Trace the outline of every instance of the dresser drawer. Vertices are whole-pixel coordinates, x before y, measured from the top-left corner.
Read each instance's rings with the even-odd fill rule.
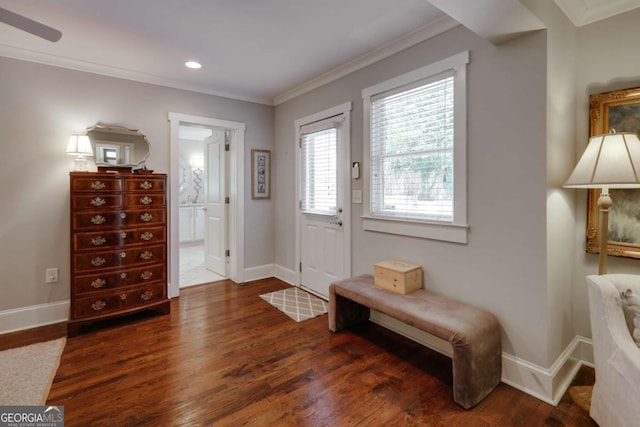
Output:
[[[71,192],[89,192],[93,193],[108,192],[121,192],[123,187],[122,179],[118,177],[109,176],[107,177],[72,177],[71,184]]]
[[[165,240],[165,231],[164,227],[144,227],[136,229],[125,229],[108,231],[88,232],[82,232],[74,233],[73,238],[73,249],[77,251],[100,248],[112,248],[125,247],[133,245],[163,243]]]
[[[140,208],[157,207],[165,206],[166,202],[165,195],[160,193],[140,193],[138,194],[127,194],[125,198],[125,206],[128,208]]]
[[[164,264],[159,264],[136,268],[123,269],[115,272],[104,272],[74,277],[73,290],[74,295],[80,295],[114,290],[114,288],[118,288],[141,284],[143,284],[165,280],[165,268]]]
[[[127,178],[125,182],[125,190],[128,192],[144,192],[142,193],[151,192],[165,192],[165,178],[149,178],[151,177],[144,178]]]
[[[148,225],[165,224],[166,222],[166,209],[145,209],[147,210],[135,211],[127,211],[126,224],[130,226]]]
[[[80,213],[72,212],[72,230],[85,229],[101,229],[99,228],[109,229],[120,228],[128,215],[127,213],[121,211],[105,212],[88,212]]]
[[[114,268],[158,263],[166,261],[165,244],[138,248],[96,252],[76,253],[73,258],[75,271],[79,273],[84,272],[95,272]]]
[[[93,194],[89,195],[78,195],[71,198],[71,208],[74,209],[115,209],[123,206],[123,199],[122,195],[108,195]]]
[[[105,229],[124,228],[128,226],[149,225],[162,225],[166,223],[166,211],[163,209],[152,209],[143,211],[121,211],[117,210],[112,212],[76,212],[72,213],[72,230],[91,229]]]
[[[74,302],[74,312],[75,318],[87,318],[100,316],[104,314],[116,312],[133,308],[144,308],[144,306],[155,302],[164,299],[166,294],[166,285],[163,283],[155,283],[115,292],[100,294],[93,296],[80,298],[76,298]]]

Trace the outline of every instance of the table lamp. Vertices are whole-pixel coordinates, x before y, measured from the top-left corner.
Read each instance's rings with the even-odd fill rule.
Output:
[[[602,189],[598,200],[600,228],[599,255],[599,274],[607,274],[608,219],[609,209],[613,203],[609,193],[609,189],[617,189],[640,188],[640,141],[636,134],[627,132],[617,133],[612,129],[610,133],[591,137],[587,148],[564,186],[568,188],[583,188]]]
[[[75,155],[76,157],[74,163],[74,171],[79,171],[84,172],[88,171],[87,157],[93,156],[93,151],[89,137],[85,135],[72,135],[69,140],[66,152],[69,155]]]

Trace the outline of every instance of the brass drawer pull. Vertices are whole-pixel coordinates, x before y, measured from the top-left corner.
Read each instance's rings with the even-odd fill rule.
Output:
[[[144,205],[148,205],[153,203],[153,199],[151,197],[145,196],[140,199],[140,203]]]
[[[127,296],[128,295],[124,293],[120,295],[120,299],[122,300],[126,300]]]
[[[101,300],[98,300],[91,305],[91,306],[93,310],[98,311],[103,309],[106,305],[105,301]]]
[[[91,183],[91,189],[100,190],[106,188],[106,184],[101,181],[95,181]]]
[[[96,225],[98,225],[103,224],[106,220],[107,219],[103,216],[101,215],[97,215],[93,217],[92,216],[91,222]]]
[[[127,273],[124,272],[120,274],[120,278],[122,279],[126,279],[127,277]]]
[[[153,275],[152,271],[148,271],[148,270],[141,273],[141,277],[143,280],[147,280],[151,278]]]
[[[141,215],[140,218],[142,221],[147,222],[151,221],[153,219],[153,215],[152,215],[148,213],[145,213]]]
[[[94,206],[97,207],[104,205],[106,203],[105,199],[99,197],[95,197],[97,198],[92,199],[90,203]]]
[[[127,237],[127,233],[125,232],[121,232],[120,236],[121,236],[122,239],[125,239]]]
[[[100,278],[96,279],[91,282],[91,286],[96,289],[98,289],[103,287],[106,285],[106,281],[103,279]]]
[[[153,292],[148,290],[141,294],[141,299],[146,301],[152,298],[153,294]]]
[[[102,236],[96,236],[91,239],[91,243],[95,246],[100,246],[106,243],[106,239]]]
[[[125,219],[127,216],[128,215],[124,212],[122,212],[121,214],[120,212],[120,217],[121,219]]]
[[[151,189],[153,186],[154,185],[150,182],[145,180],[146,181],[141,182],[140,184],[140,188],[147,190]]]
[[[91,260],[91,264],[96,267],[101,266],[106,263],[106,259],[102,257],[96,257]]]
[[[140,254],[140,258],[143,260],[148,260],[152,258],[153,257],[153,253],[152,252],[147,250],[148,251],[145,251]]]
[[[142,240],[148,241],[152,239],[153,238],[153,234],[150,232],[145,232],[140,236]]]
[[[127,254],[127,253],[123,251],[123,252],[120,253],[120,257],[123,259],[126,258]]]

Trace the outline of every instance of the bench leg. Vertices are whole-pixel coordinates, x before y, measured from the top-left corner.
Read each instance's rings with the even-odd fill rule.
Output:
[[[486,330],[482,335],[471,342],[459,343],[452,343],[453,351],[452,359],[453,371],[453,389],[454,401],[466,409],[473,407],[486,397],[501,381],[502,360],[501,347],[501,336],[500,331],[497,327],[491,330]]]
[[[330,288],[330,295],[328,315],[329,323],[329,329],[334,332],[337,332],[351,325],[363,322],[368,320],[370,316],[370,312],[369,308],[336,294],[334,290]]]

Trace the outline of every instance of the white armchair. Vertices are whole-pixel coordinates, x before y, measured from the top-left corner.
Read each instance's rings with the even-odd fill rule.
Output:
[[[601,427],[624,427],[640,425],[640,349],[636,345],[630,332],[628,321],[625,317],[620,291],[631,289],[640,296],[640,275],[613,274],[599,276],[593,275],[586,278],[588,287],[595,367],[596,380],[592,396],[590,415]]]

